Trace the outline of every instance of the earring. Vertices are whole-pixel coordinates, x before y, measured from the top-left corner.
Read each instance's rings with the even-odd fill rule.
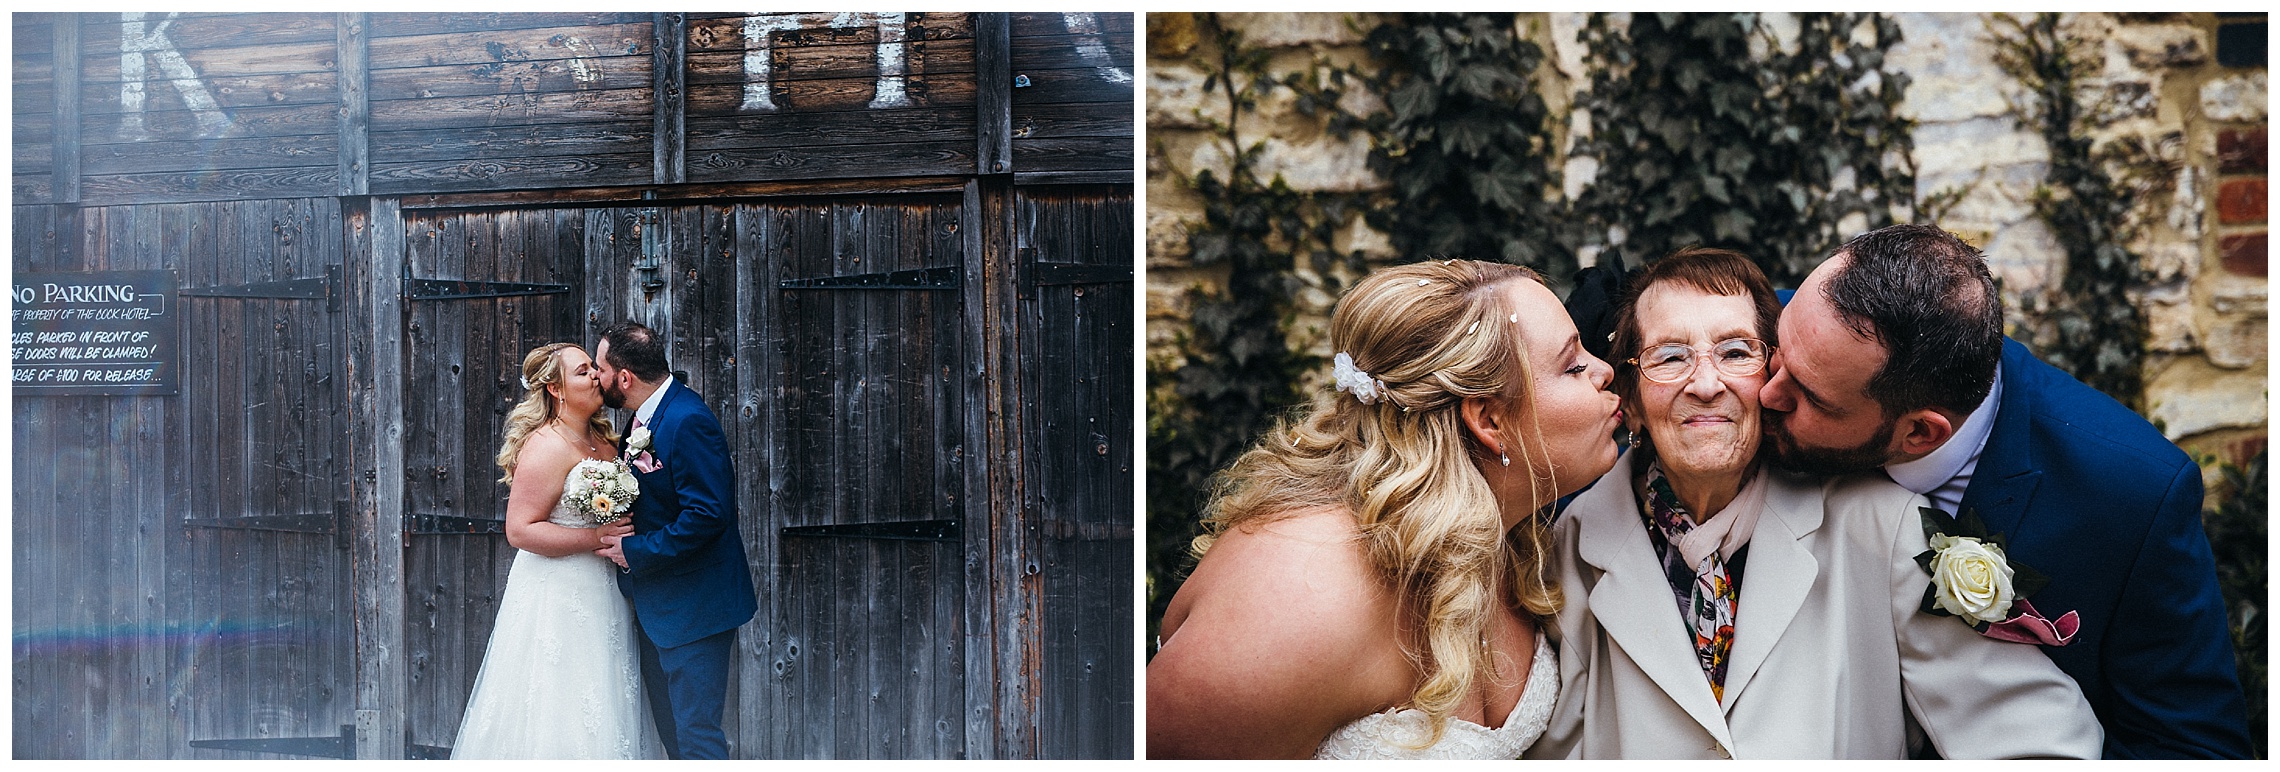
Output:
[[[1508,454],[1500,450],[1500,459],[1503,466],[1508,467],[1511,465],[1511,460]]]

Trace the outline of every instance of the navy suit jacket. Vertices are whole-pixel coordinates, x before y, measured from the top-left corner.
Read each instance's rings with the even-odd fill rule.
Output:
[[[757,602],[738,525],[733,466],[720,424],[699,395],[674,380],[645,427],[652,433],[651,451],[662,465],[654,472],[634,471],[641,492],[632,509],[634,533],[621,542],[629,569],[619,575],[619,586],[630,600],[643,631],[660,648],[674,648],[740,626],[754,616]]]
[[[2009,556],[2049,576],[2052,582],[2030,600],[2048,618],[2077,611],[2082,627],[2069,646],[2041,648],[2082,688],[2104,728],[2106,758],[2249,757],[2252,752],[2226,615],[2201,517],[2203,490],[2200,468],[2150,424],[2122,405],[2033,356],[2022,344],[2005,339],[2002,360],[2003,389],[1995,424],[1960,506],[1977,511],[1992,532],[2006,535]]]

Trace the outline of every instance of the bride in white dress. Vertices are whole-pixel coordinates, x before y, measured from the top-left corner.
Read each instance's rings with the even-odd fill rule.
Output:
[[[1515,265],[1451,260],[1384,268],[1363,279],[1340,301],[1331,322],[1335,382],[1304,415],[1276,427],[1221,476],[1196,552],[1201,559],[1166,609],[1160,649],[1147,668],[1148,757],[1516,758],[1543,732],[1558,692],[1556,654],[1540,633],[1561,602],[1549,578],[1545,513],[1557,498],[1583,488],[1613,466],[1620,402],[1606,389],[1613,371],[1581,348],[1574,325],[1540,277]]]
[[[563,498],[568,477],[585,461],[607,463],[615,459],[614,433],[600,409],[599,376],[590,357],[576,345],[560,343],[535,348],[522,362],[525,397],[509,415],[498,461],[512,484],[506,521],[507,541],[517,549],[490,641],[453,748],[454,759],[664,759],[643,692],[630,610],[616,583],[616,566],[593,552],[602,546],[598,535],[631,532],[626,520],[601,528],[571,507]]]

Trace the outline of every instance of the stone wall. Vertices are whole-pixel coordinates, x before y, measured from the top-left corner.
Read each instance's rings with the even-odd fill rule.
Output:
[[[2115,301],[2139,303],[2150,318],[2146,403],[2153,419],[2190,452],[2231,455],[2239,443],[2264,438],[2268,414],[2266,134],[2268,89],[2260,47],[2254,63],[2220,62],[2217,40],[2226,20],[2207,13],[2071,15],[2068,30],[2099,43],[2100,68],[2092,86],[2106,94],[2101,140],[2143,138],[2163,164],[2136,190],[2147,228],[2132,249],[2143,257],[2152,284],[2142,296]],[[2065,259],[2056,239],[2032,214],[2028,201],[2047,169],[2048,153],[2038,135],[2011,119],[2008,106],[2019,87],[1995,66],[1986,17],[1978,14],[1900,14],[1904,38],[1887,65],[1912,77],[1903,111],[1914,119],[1919,198],[1950,190],[1962,195],[1939,223],[1985,249],[2016,320],[2026,299],[2055,284]],[[1188,263],[1184,229],[1201,216],[1198,201],[1178,180],[1204,168],[1225,169],[1227,146],[1207,129],[1229,119],[1223,91],[1205,95],[1199,58],[1209,52],[1190,14],[1149,14],[1147,217],[1149,357],[1159,364],[1178,357],[1171,344],[1184,317],[1184,291],[1221,279]],[[1383,187],[1367,168],[1367,138],[1338,141],[1288,107],[1287,90],[1236,124],[1246,141],[1265,141],[1264,166],[1296,190],[1357,191]],[[1270,52],[1277,75],[1367,59],[1359,42],[1376,15],[1337,14],[1222,14],[1221,20]],[[1521,14],[1518,29],[1545,49],[1552,64],[1537,79],[1557,112],[1573,102],[1571,89],[1585,85],[1579,14]],[[1318,293],[1290,330],[1293,345],[1318,351],[1329,296]],[[1382,260],[1393,257],[1384,236],[1357,224],[1338,245]],[[1563,170],[1571,197],[1593,173],[1589,160],[1570,160]],[[1357,113],[1376,107],[1370,96],[1350,94],[1344,107]],[[1766,18],[1778,41],[1795,25],[1777,13]],[[1579,115],[1567,126],[1589,126]]]

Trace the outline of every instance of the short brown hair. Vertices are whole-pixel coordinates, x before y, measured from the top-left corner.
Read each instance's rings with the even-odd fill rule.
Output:
[[[1724,296],[1748,296],[1757,310],[1756,336],[1770,348],[1777,345],[1777,326],[1782,306],[1763,271],[1748,256],[1733,250],[1689,246],[1651,263],[1633,275],[1617,307],[1617,323],[1610,350],[1610,363],[1616,372],[1611,388],[1629,405],[1637,403],[1639,368],[1627,361],[1638,354],[1643,345],[1636,309],[1637,300],[1649,288],[1664,281],[1675,282],[1706,292]]]

